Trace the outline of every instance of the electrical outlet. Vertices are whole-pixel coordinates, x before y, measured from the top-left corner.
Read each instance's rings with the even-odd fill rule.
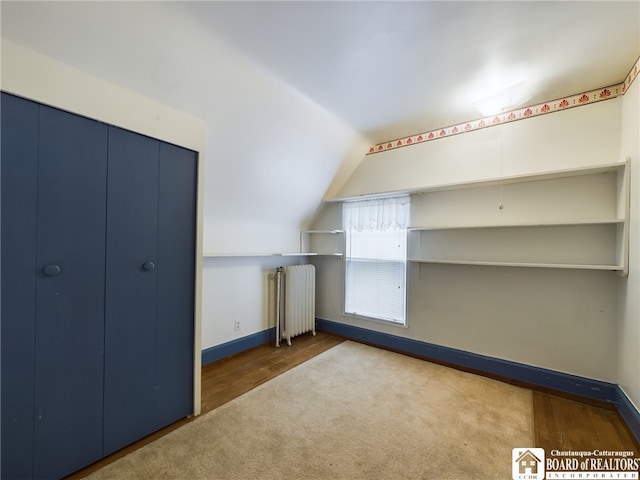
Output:
[[[234,323],[234,331],[239,331],[240,329],[240,322],[239,320],[235,320]]]

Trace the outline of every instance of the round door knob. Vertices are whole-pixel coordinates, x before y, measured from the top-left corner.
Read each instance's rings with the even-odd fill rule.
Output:
[[[50,264],[50,265],[45,266],[43,270],[46,276],[55,276],[61,273],[61,269],[59,265],[54,264]]]
[[[150,261],[146,261],[142,266],[145,271],[150,271],[154,269],[155,269],[155,263]]]

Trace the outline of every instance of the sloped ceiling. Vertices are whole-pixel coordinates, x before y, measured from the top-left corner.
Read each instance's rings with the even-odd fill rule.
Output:
[[[402,1],[354,2],[237,2],[213,9],[209,5],[194,4],[189,7],[201,21],[214,28],[254,59],[376,142],[387,140],[476,118],[478,114],[472,102],[491,95],[498,89],[525,80],[532,94],[531,104],[621,82],[640,54],[640,2],[464,2]]]
[[[277,233],[299,228],[310,218],[328,187],[342,182],[366,152],[368,145],[479,117],[472,102],[493,94],[496,90],[524,80],[532,94],[530,104],[621,82],[640,54],[640,2],[270,2],[1,2],[2,37],[61,61],[69,65],[202,118],[207,122],[205,230],[209,250],[237,249],[237,236],[229,232],[245,230],[266,248],[285,249],[286,240]]]

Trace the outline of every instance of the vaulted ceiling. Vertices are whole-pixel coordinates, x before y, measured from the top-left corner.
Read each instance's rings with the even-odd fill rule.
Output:
[[[493,94],[496,90],[524,80],[532,92],[531,104],[622,82],[640,53],[640,2],[451,2],[364,2],[240,2],[218,5],[196,3],[188,7],[192,13],[262,65],[364,134],[378,142],[479,117],[472,103]]]
[[[531,104],[622,82],[640,54],[640,1],[501,2],[335,1],[307,2],[238,1],[164,2],[1,2],[2,37],[54,58],[66,64],[204,119],[207,123],[207,216],[231,224],[237,219],[275,225],[289,222],[302,223],[310,216],[330,184],[362,158],[368,145],[480,117],[472,103],[523,80],[531,94]]]

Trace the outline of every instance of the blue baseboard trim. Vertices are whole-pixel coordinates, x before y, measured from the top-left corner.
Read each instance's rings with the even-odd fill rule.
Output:
[[[541,387],[548,388],[575,395],[614,404],[622,418],[636,439],[640,444],[640,413],[618,385],[509,361],[481,355],[425,342],[392,335],[354,326],[317,318],[316,323],[317,330],[332,333],[366,343],[468,369],[481,374],[489,374]],[[275,340],[275,327],[202,350],[202,365],[207,364]]]
[[[619,413],[629,428],[638,443],[640,443],[640,413],[631,402],[622,389],[618,385],[617,390],[617,397],[616,406]]]
[[[317,329],[370,344],[387,348],[396,351],[415,355],[454,366],[462,367],[481,374],[489,374],[541,387],[548,388],[596,400],[617,404],[619,387],[614,384],[572,375],[523,364],[490,357],[416,340],[370,330],[359,327],[321,319],[317,319]]]
[[[212,347],[203,350],[201,355],[202,365],[205,365],[220,360],[229,356],[264,344],[274,340],[276,336],[275,327],[259,332]]]

